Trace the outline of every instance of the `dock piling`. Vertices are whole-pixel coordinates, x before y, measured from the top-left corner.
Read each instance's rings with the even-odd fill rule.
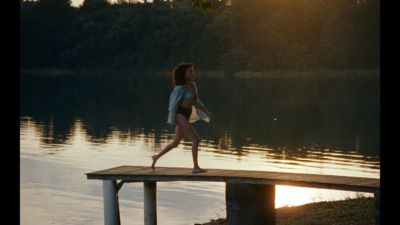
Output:
[[[120,225],[119,207],[118,198],[118,193],[117,189],[116,180],[103,180],[103,187],[104,209],[104,224],[107,225]]]
[[[145,181],[144,184],[144,224],[147,225],[157,225],[157,205],[156,186],[157,186],[155,181]]]
[[[227,223],[229,225],[240,225],[244,224],[261,225],[275,225],[275,185],[252,184],[244,183],[236,183],[226,182],[226,201]]]

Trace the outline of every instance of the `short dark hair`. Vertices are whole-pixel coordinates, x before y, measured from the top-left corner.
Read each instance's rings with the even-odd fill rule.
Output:
[[[173,84],[174,86],[179,85],[185,85],[186,83],[185,74],[187,69],[190,68],[194,68],[194,65],[191,63],[181,63],[175,67],[173,71],[172,78]]]

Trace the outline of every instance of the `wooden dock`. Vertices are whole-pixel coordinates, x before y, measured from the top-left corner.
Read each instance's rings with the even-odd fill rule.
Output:
[[[193,174],[191,168],[157,167],[154,172],[151,167],[135,166],[121,166],[94,172],[87,173],[87,179],[98,179],[103,180],[104,214],[106,225],[116,224],[120,224],[118,204],[118,191],[125,182],[144,182],[144,189],[145,225],[153,225],[157,224],[156,200],[156,182],[189,181],[226,182],[226,200],[228,225],[245,224],[252,224],[275,225],[275,185],[285,185],[302,187],[331,189],[374,193],[375,199],[375,204],[376,222],[380,225],[380,179],[339,176],[326,175],[260,171],[235,170],[219,169],[209,169],[206,173]]]

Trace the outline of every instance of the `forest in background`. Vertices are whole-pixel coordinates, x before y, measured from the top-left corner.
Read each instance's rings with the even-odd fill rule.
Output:
[[[81,6],[72,8],[70,0],[52,0],[20,1],[20,69],[47,68],[125,71],[140,69],[155,71],[171,70],[179,62],[193,62],[200,70],[212,70],[230,73],[240,71],[264,71],[285,69],[298,71],[323,68],[338,69],[380,68],[380,0],[215,0],[213,0],[217,12],[202,11],[192,6],[192,0],[172,0],[166,1],[156,0],[150,3],[140,3],[130,0],[120,0],[112,4],[106,0],[85,0]]]

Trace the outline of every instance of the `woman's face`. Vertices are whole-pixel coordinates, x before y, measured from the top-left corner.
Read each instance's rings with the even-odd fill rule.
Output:
[[[194,76],[195,76],[193,67],[190,68],[189,67],[186,71],[185,76],[186,79],[192,81],[194,80]]]

